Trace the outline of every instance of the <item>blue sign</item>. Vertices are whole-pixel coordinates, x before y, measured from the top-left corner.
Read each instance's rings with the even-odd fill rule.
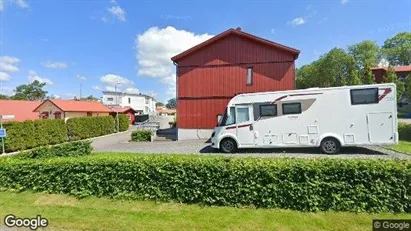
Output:
[[[7,136],[6,129],[2,128],[0,130],[0,138],[3,138]]]

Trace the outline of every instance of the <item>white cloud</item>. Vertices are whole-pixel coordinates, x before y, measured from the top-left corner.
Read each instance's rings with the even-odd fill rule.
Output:
[[[102,18],[101,16],[101,20],[104,22],[108,22],[108,19],[107,18],[103,16]]]
[[[388,67],[389,65],[388,59],[387,61],[385,58],[382,58],[379,63],[378,66],[379,67]]]
[[[78,75],[76,77],[77,79],[82,81],[86,81],[88,79],[84,76]]]
[[[131,88],[126,88],[125,91],[127,93],[131,93],[138,94],[139,93],[139,89],[130,87]]]
[[[126,20],[125,16],[126,12],[118,5],[114,5],[116,6],[113,6],[109,8],[108,7],[108,12],[112,14],[114,16],[119,20],[125,22]]]
[[[290,24],[294,26],[302,25],[306,23],[306,20],[302,17],[298,17],[294,19],[293,20],[288,22]]]
[[[348,0],[341,0],[341,4],[344,5],[348,3]]]
[[[0,86],[0,94],[12,96],[10,95],[14,95],[14,91],[13,91],[14,89],[10,87],[4,86]]]
[[[24,9],[25,8],[29,8],[29,5],[23,0],[13,0],[11,1],[19,7]]]
[[[68,67],[68,65],[66,63],[62,62],[57,62],[48,60],[48,61],[43,62],[42,65],[48,68],[57,69],[64,69]]]
[[[100,81],[109,86],[113,87],[117,85],[118,88],[121,87],[123,88],[132,87],[134,86],[134,82],[126,78],[113,74],[106,74],[100,78]]]
[[[0,11],[1,13],[4,9],[4,0],[0,0]]]
[[[328,17],[323,17],[318,23],[318,24],[322,24],[327,22],[328,21]]]
[[[55,99],[59,99],[63,98],[59,95],[54,94],[50,96],[52,97],[50,98]]]
[[[140,76],[155,78],[164,83],[168,84],[170,88],[167,93],[170,95],[175,96],[175,67],[170,58],[206,40],[214,36],[213,35],[205,34],[195,34],[191,32],[183,30],[178,30],[173,27],[169,26],[165,28],[152,27],[143,33],[138,35],[135,40],[137,51],[136,56],[139,68],[137,75]]]
[[[115,87],[111,86],[107,86],[104,88],[108,91],[115,92],[119,92],[118,88],[116,89]]]
[[[10,79],[10,75],[8,73],[4,72],[0,72],[0,81],[9,81]]]
[[[102,91],[102,88],[99,86],[93,86],[92,89],[98,91]]]
[[[20,61],[18,58],[9,56],[1,56],[0,59],[0,71],[7,72],[7,73],[18,72],[19,70],[19,68],[17,66],[17,65]]]
[[[46,85],[53,85],[54,83],[49,79],[44,77],[40,77],[35,71],[31,70],[30,70],[28,74],[28,79],[31,83],[32,82],[36,80],[40,82],[41,83],[46,83]]]

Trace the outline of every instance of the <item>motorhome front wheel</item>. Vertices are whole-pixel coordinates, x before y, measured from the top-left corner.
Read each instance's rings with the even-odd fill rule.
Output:
[[[229,138],[226,138],[222,140],[220,144],[220,150],[225,153],[231,153],[235,152],[237,148],[237,144],[236,143],[233,139]]]

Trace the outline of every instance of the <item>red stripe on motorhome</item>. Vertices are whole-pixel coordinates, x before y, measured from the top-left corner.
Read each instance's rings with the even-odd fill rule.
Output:
[[[239,128],[251,126],[253,124],[247,124],[243,125],[239,125],[238,128]],[[226,130],[233,129],[237,128],[236,126],[230,126],[232,127],[227,127]]]
[[[391,94],[392,89],[391,91],[391,88],[383,88],[378,90],[384,90],[384,93],[381,95],[379,95],[378,101],[381,101],[384,97],[385,99],[385,95],[386,97],[390,92]]]

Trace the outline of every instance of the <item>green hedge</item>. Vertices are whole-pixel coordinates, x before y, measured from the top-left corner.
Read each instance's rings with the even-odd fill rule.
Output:
[[[131,135],[131,140],[134,141],[138,142],[143,141],[151,141],[152,131],[150,130],[136,130],[138,131],[133,131]]]
[[[19,153],[11,158],[26,159],[38,159],[56,157],[75,157],[87,155],[90,155],[92,150],[91,143],[90,141],[77,141],[73,142],[65,143],[59,145],[36,148],[32,150]]]
[[[129,118],[128,116],[123,114],[119,114],[119,130],[122,131],[127,131],[129,127]]]
[[[399,140],[410,141],[411,141],[411,124],[403,123],[399,123],[398,126]]]
[[[110,134],[116,131],[116,127],[115,120],[112,116],[104,116],[100,117],[84,117],[72,118],[68,119],[66,123],[67,127],[69,140],[77,140],[95,137]]]
[[[389,160],[332,159],[297,159],[235,158],[202,156],[138,155],[94,155],[78,158],[53,158],[46,161],[36,160],[18,160],[10,158],[0,158],[0,190],[17,190],[22,191],[31,190],[52,193],[64,193],[82,197],[94,195],[114,198],[145,199],[224,206],[253,206],[267,208],[279,208],[306,211],[325,211],[330,210],[360,212],[411,212],[411,161]]]
[[[41,146],[52,144],[56,144],[64,142],[67,140],[67,131],[66,126],[63,120],[38,120],[34,121],[14,122],[5,123],[4,126],[7,131],[7,136],[5,139],[5,146],[6,152],[11,152],[21,150],[29,149]]]

